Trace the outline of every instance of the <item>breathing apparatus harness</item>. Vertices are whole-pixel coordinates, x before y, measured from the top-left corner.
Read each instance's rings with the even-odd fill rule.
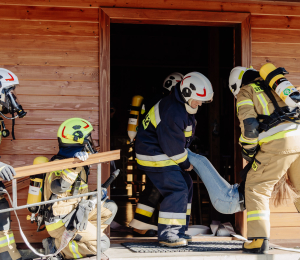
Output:
[[[281,67],[275,70],[269,74],[265,80],[261,81],[262,80],[257,80],[250,82],[244,85],[252,84],[251,83],[258,85],[265,93],[271,101],[274,106],[274,112],[270,115],[263,115],[259,114],[257,118],[259,120],[264,120],[261,122],[259,122],[259,126],[260,132],[265,131],[267,131],[285,121],[288,121],[296,124],[300,124],[297,120],[300,120],[300,110],[298,107],[291,111],[290,110],[288,106],[282,107],[279,106],[278,103],[275,98],[269,85],[270,80],[275,76],[279,74],[283,74],[284,75],[289,73],[283,68]]]

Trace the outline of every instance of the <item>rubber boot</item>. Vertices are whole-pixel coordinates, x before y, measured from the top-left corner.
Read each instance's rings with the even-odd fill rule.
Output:
[[[157,236],[156,231],[151,229],[147,230],[144,230],[136,229],[134,227],[133,231],[133,235],[139,237],[153,237]]]
[[[256,254],[265,254],[268,252],[269,248],[269,241],[265,239],[253,239],[253,241],[251,242],[245,242],[243,245],[243,252],[251,253]]]
[[[57,250],[55,246],[55,239],[51,237],[47,237],[49,238],[43,239],[42,244],[45,250],[45,255],[52,254],[54,254]],[[64,259],[60,253],[57,255],[46,259],[53,260],[62,260]]]
[[[163,240],[159,241],[159,244],[162,246],[170,247],[174,248],[187,246],[188,244],[187,240],[183,238],[178,238],[180,239],[168,240]]]

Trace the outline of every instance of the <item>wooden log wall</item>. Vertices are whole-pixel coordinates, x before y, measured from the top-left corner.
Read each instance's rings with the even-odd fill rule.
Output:
[[[98,140],[99,112],[99,57],[98,34],[99,29],[98,15],[98,9],[84,8],[38,7],[34,6],[8,5],[0,6],[0,32],[2,36],[0,40],[0,66],[10,70],[18,76],[20,83],[17,92],[20,103],[28,114],[24,119],[16,119],[15,135],[16,141],[11,138],[3,139],[0,151],[1,161],[15,166],[31,165],[36,156],[43,155],[50,158],[58,152],[58,143],[56,135],[59,125],[65,120],[71,117],[79,117],[89,120],[95,128],[93,136],[96,141]],[[31,242],[41,242],[42,237],[47,236],[47,231],[38,236],[35,231],[36,226],[25,219],[29,213],[26,209],[18,211],[19,216],[26,235],[28,235]],[[20,188],[18,195],[18,205],[27,204],[28,180]],[[19,234],[15,216],[12,213],[12,224],[17,242],[23,242]],[[92,188],[96,187],[95,170],[93,170],[90,180]],[[6,119],[7,127],[11,131],[11,123]]]
[[[300,41],[300,4],[296,2],[290,3],[286,1],[257,1],[235,0],[215,1],[173,0],[169,1],[161,0],[150,1],[108,0],[0,0],[0,66],[12,70],[19,77],[21,84],[18,90],[21,103],[28,114],[25,119],[18,119],[16,125],[16,140],[5,139],[1,146],[1,160],[16,166],[31,164],[34,157],[38,155],[45,155],[50,157],[57,152],[56,130],[61,122],[70,117],[76,116],[85,118],[91,121],[96,130],[99,123],[99,99],[98,95],[99,83],[98,75],[99,69],[99,6],[110,7],[143,8],[182,10],[197,10],[206,11],[251,13],[252,39],[252,60],[254,68],[258,68],[266,62],[272,62],[277,66],[283,66],[291,73],[288,77],[293,84],[300,87],[299,45]],[[300,239],[300,232],[299,221],[289,221],[289,219],[298,219],[298,213],[288,211],[271,214],[272,233],[271,238],[286,238],[287,234],[296,239]],[[31,242],[39,242],[41,237],[34,236],[34,227],[27,225],[25,229],[31,237]],[[24,203],[27,192],[25,188],[19,193],[20,200],[19,204]],[[283,226],[282,222],[289,223],[289,229]],[[27,213],[23,211],[22,223]],[[16,230],[17,242],[21,242]],[[98,133],[93,136],[98,140]],[[278,216],[282,221],[275,221]]]

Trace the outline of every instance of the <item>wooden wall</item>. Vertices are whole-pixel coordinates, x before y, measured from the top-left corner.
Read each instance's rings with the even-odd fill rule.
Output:
[[[99,106],[98,97],[99,81],[98,76],[99,58],[99,26],[98,22],[99,6],[112,7],[199,10],[208,11],[247,12],[252,14],[251,22],[252,28],[252,59],[254,68],[258,68],[266,62],[272,62],[278,66],[284,66],[290,73],[289,78],[294,85],[299,86],[300,74],[299,52],[300,36],[300,4],[295,2],[288,4],[283,1],[274,2],[262,1],[244,1],[240,0],[226,1],[158,0],[153,1],[107,0],[0,0],[0,66],[12,70],[19,78],[21,83],[18,92],[21,103],[28,114],[25,118],[16,120],[16,140],[5,139],[1,146],[1,161],[17,166],[31,164],[34,157],[38,155],[45,155],[50,158],[57,150],[56,132],[60,123],[66,119],[75,116],[82,117],[91,121],[97,130],[99,123]],[[272,238],[283,238],[288,230],[293,237],[300,239],[300,227],[296,227],[298,222],[298,213],[294,212],[286,213],[272,213]],[[41,242],[41,237],[35,236],[35,226],[24,225],[27,235],[31,236],[31,242]],[[24,204],[27,192],[26,188],[19,192],[19,204]],[[29,223],[25,221],[26,210],[20,212],[22,223]],[[21,242],[16,225],[12,225],[17,237],[17,242]],[[98,140],[98,133],[93,136]],[[284,221],[275,221],[276,218]]]
[[[98,134],[99,118],[98,114],[99,106],[98,95],[99,91],[98,66],[99,47],[98,42],[98,9],[82,8],[61,8],[17,6],[3,5],[0,8],[0,66],[10,70],[18,76],[21,85],[17,88],[18,97],[23,107],[28,113],[24,119],[16,119],[15,140],[10,137],[2,141],[0,152],[0,160],[13,166],[30,165],[35,157],[39,155],[44,155],[50,158],[58,152],[58,144],[56,135],[59,125],[65,120],[71,117],[81,117],[90,121],[96,130],[93,134],[94,139],[98,140]],[[31,242],[41,242],[41,236],[35,236],[36,225],[32,225],[26,220],[27,210],[18,211],[22,225]],[[18,205],[26,204],[28,188],[26,187],[18,192]],[[12,223],[17,242],[21,242],[16,221],[14,214],[12,214]],[[95,171],[89,182],[95,183]],[[6,120],[9,130],[11,130],[11,123]],[[42,236],[48,235],[44,231]]]

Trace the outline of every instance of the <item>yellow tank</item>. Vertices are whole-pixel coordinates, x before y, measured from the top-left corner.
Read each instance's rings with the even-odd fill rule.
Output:
[[[133,142],[135,137],[136,137],[138,124],[139,122],[139,114],[141,109],[141,105],[143,100],[143,97],[139,95],[137,95],[132,98],[131,108],[129,116],[128,125],[127,129],[131,144]]]
[[[32,176],[30,180],[30,184],[28,193],[27,204],[31,204],[41,202],[42,200],[42,196],[43,180],[42,176],[38,175],[36,176]],[[34,165],[44,163],[49,162],[49,159],[45,157],[41,156],[37,157],[36,157],[33,162]],[[34,206],[27,209],[34,214],[38,212],[39,207],[38,206]]]
[[[298,107],[300,107],[300,94],[298,90],[286,79],[284,75],[279,72],[273,75],[273,76],[269,81],[269,85],[276,93],[286,104],[288,106],[293,108]],[[272,63],[268,63],[264,65],[263,65],[260,70],[259,72],[261,77],[265,80],[266,80],[269,74],[275,70],[276,70],[276,68]],[[287,73],[285,70],[284,71]]]

